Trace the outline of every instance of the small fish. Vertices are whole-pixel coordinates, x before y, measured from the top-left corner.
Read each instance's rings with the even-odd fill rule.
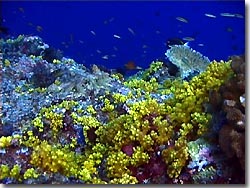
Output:
[[[101,54],[101,51],[97,49],[96,52],[100,54]]]
[[[103,23],[105,24],[105,25],[110,23],[114,21],[114,17],[109,18],[111,19],[105,20],[104,21]]]
[[[233,30],[231,27],[227,27],[226,30],[228,32],[232,32]]]
[[[61,42],[61,44],[62,44],[64,48],[68,48],[70,46],[65,42]]]
[[[112,16],[109,20],[109,22],[113,22],[115,18],[113,17]]]
[[[42,26],[37,25],[36,28],[36,29],[38,32],[42,32],[43,30]]]
[[[80,40],[79,41],[80,44],[84,44],[84,41]]]
[[[19,7],[18,10],[22,13],[24,13],[24,8],[23,7]]]
[[[240,14],[235,14],[235,17],[240,18],[244,18],[244,16]]]
[[[200,43],[199,42],[198,46],[204,46],[204,44]]]
[[[102,55],[102,59],[107,60],[109,59],[109,56],[108,55],[104,55],[103,57]]]
[[[92,30],[90,31],[92,35],[93,34],[95,37],[96,33]]]
[[[160,16],[161,14],[161,12],[159,11],[157,11],[153,14],[156,16]]]
[[[228,17],[235,17],[235,14],[227,13],[220,13],[221,16]]]
[[[182,38],[184,41],[194,41],[195,39],[191,37],[186,37]]]
[[[128,26],[128,31],[133,35],[135,35],[135,32],[129,27]]]
[[[7,27],[1,26],[0,27],[0,33],[3,34],[7,35],[9,33],[9,29]]]
[[[216,18],[216,16],[212,14],[205,13],[204,15],[211,18]]]
[[[232,51],[233,50],[237,51],[238,50],[238,46],[236,45],[232,45],[231,49],[232,47]]]
[[[158,30],[155,31],[156,34],[160,34],[161,32]]]
[[[71,32],[70,37],[70,42],[68,43],[73,44],[74,42],[74,36]]]
[[[187,23],[188,23],[188,20],[182,17],[176,17],[176,19],[182,22]]]
[[[184,45],[185,43],[182,39],[178,38],[171,38],[167,40],[166,43],[167,46],[178,45]]]
[[[114,34],[113,37],[116,38],[120,39],[122,38],[118,35]]]
[[[144,49],[149,47],[147,45],[143,45],[142,48]]]
[[[27,25],[33,27],[34,26],[33,23],[29,22],[28,21]]]
[[[113,49],[116,51],[118,51],[118,48],[115,46],[113,46]]]

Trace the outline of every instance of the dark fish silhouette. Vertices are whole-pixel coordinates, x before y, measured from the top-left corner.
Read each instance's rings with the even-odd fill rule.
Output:
[[[9,29],[7,27],[1,26],[0,27],[0,34],[3,34],[8,35],[9,33]]]
[[[182,39],[177,37],[173,38],[171,38],[167,39],[166,44],[167,47],[174,45],[184,45],[185,43],[186,42]]]
[[[8,35],[9,33],[9,28],[8,28],[4,26],[3,25],[3,17],[2,13],[3,9],[2,11],[3,7],[2,9],[3,5],[2,7],[2,1],[0,1],[0,34]]]

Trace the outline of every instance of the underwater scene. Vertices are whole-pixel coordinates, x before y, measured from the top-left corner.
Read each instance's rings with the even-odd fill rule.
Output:
[[[0,83],[1,88],[0,119],[0,184],[245,184],[245,74],[245,2],[240,0],[236,1],[203,1],[0,1]]]

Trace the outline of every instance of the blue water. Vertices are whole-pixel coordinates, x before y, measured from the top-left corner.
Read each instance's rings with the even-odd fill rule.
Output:
[[[74,2],[60,1],[43,1],[39,2],[25,1],[3,1],[1,9],[3,19],[2,25],[8,27],[10,36],[18,36],[19,34],[36,35],[42,37],[44,41],[50,45],[62,50],[65,56],[75,59],[78,62],[86,65],[95,64],[100,64],[110,68],[117,68],[121,67],[129,61],[133,61],[139,66],[146,68],[153,60],[165,58],[166,46],[166,40],[173,38],[193,37],[195,40],[188,43],[192,48],[206,56],[211,60],[227,60],[229,56],[243,54],[245,51],[245,6],[244,1],[165,1],[128,1],[124,2],[120,1],[109,1],[105,2],[101,1],[78,1]],[[241,14],[244,18],[220,16],[220,13]],[[180,17],[187,19],[188,23],[182,22],[175,18]],[[217,18],[212,18],[204,15],[205,13],[214,15]],[[114,37],[117,34],[120,38]]]

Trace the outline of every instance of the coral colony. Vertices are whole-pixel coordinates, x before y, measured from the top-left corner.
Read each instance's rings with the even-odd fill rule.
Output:
[[[21,35],[15,39],[0,40],[1,58],[1,99],[0,144],[0,183],[7,184],[38,184],[42,183],[57,184],[166,184],[216,184],[245,183],[245,61],[244,56],[232,56],[225,62],[212,61],[192,49],[187,45],[173,45],[165,54],[171,62],[178,67],[179,71],[174,77],[168,73],[168,68],[160,61],[153,61],[148,68],[125,80],[119,73],[110,73],[102,71],[98,66],[94,65],[89,69],[71,59],[63,57],[62,53],[58,50],[51,48],[38,37]]]

